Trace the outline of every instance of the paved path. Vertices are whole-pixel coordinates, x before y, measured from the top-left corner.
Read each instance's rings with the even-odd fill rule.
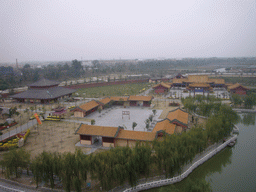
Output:
[[[11,181],[5,181],[1,179],[0,182],[0,191],[3,192],[7,192],[5,191],[11,192],[9,191],[22,192],[33,192],[38,191],[40,190],[33,189],[29,189],[25,187],[18,185],[14,185],[16,184],[11,183]],[[12,189],[14,190],[9,190]]]

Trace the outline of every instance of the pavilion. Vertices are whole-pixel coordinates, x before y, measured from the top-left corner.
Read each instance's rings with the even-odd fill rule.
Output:
[[[60,87],[58,82],[49,80],[44,78],[28,86],[28,90],[14,95],[9,97],[17,100],[19,102],[41,103],[49,103],[59,101],[57,100],[64,98],[69,97],[77,90],[61,87]]]

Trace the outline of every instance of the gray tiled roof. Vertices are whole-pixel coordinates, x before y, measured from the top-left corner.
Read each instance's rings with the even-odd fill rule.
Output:
[[[43,89],[30,89],[24,92],[11,96],[12,98],[17,99],[53,99],[70,94],[76,91],[77,90],[71,89],[60,87],[51,87],[53,88]]]
[[[49,86],[58,85],[61,83],[54,81],[43,78],[38,81],[29,85],[29,87],[36,87],[34,86],[39,87],[44,86],[42,87]]]

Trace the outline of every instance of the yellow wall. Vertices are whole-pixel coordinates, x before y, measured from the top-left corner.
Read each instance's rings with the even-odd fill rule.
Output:
[[[103,147],[112,147],[110,146],[114,147],[114,144],[112,143],[103,142]]]
[[[127,140],[121,139],[115,139],[115,146],[127,146]]]
[[[89,140],[81,140],[80,143],[84,145],[91,145],[91,141]]]
[[[77,111],[74,112],[74,117],[84,117],[83,114],[83,112]]]
[[[136,143],[136,141],[132,140],[128,140],[128,146],[131,147],[135,147]]]

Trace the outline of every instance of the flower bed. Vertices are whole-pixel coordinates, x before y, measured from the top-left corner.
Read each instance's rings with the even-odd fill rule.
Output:
[[[178,103],[172,102],[174,103],[169,103],[169,106],[179,106],[179,103]]]
[[[24,133],[20,133],[11,137],[10,137],[6,139],[1,142],[0,143],[0,151],[8,150],[11,149],[16,148],[18,147],[18,143],[21,138],[25,139],[24,140],[24,144],[26,140],[30,133],[30,129],[29,129]]]
[[[17,122],[14,122],[10,124],[6,123],[8,124],[5,123],[1,125],[0,126],[0,130],[3,130],[7,128],[8,126],[11,127],[17,124]]]

